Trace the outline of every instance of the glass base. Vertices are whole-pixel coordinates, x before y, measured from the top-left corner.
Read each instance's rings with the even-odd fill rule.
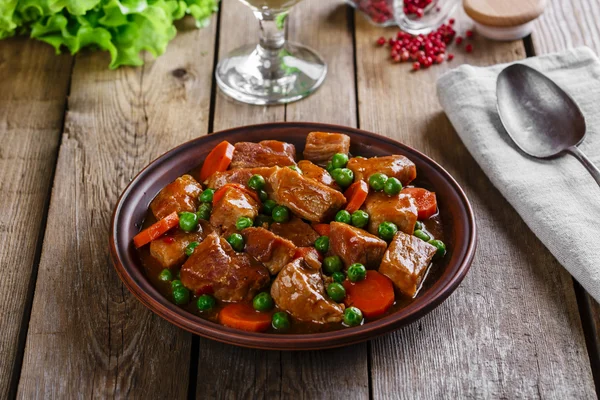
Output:
[[[316,90],[324,81],[327,71],[327,67],[325,63],[317,53],[307,47],[292,43],[286,42],[280,50],[268,50],[259,45],[248,45],[234,50],[218,63],[215,75],[218,85],[224,93],[241,102],[258,105],[268,105],[288,103],[302,99]]]

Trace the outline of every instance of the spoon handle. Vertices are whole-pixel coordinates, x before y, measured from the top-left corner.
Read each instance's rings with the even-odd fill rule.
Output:
[[[600,169],[594,165],[591,161],[577,146],[572,146],[565,150],[576,157],[587,169],[600,187]]]

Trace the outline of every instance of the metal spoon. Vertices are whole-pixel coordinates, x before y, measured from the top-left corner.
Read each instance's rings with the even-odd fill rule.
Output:
[[[577,146],[583,141],[586,133],[586,125],[584,117],[574,100],[553,81],[538,71],[522,64],[513,64],[502,71],[498,76],[496,89],[497,95],[497,107],[502,123],[510,137],[521,150],[531,156],[539,158],[552,158],[568,152],[576,157],[587,169],[600,186],[600,171]]]

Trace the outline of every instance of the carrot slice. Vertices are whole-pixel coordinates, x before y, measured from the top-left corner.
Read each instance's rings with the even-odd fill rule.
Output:
[[[174,212],[164,218],[158,221],[144,230],[137,234],[133,239],[135,247],[139,248],[147,244],[163,235],[165,233],[179,224],[179,218],[178,213]]]
[[[330,225],[328,224],[315,224],[311,227],[321,236],[329,236],[330,232]]]
[[[393,305],[395,298],[393,285],[390,279],[378,272],[373,270],[369,270],[364,280],[353,283],[346,279],[343,284],[346,291],[346,296],[344,302],[346,306],[353,306],[359,308],[366,318],[374,318],[382,315]]]
[[[435,193],[422,188],[405,188],[401,191],[411,196],[415,201],[418,211],[418,219],[426,219],[437,213],[437,204],[436,197]]]
[[[362,205],[366,199],[369,191],[368,185],[365,181],[361,180],[354,183],[345,191],[344,195],[347,200],[346,211],[352,213],[358,210]]]
[[[262,332],[268,329],[271,324],[271,314],[257,311],[251,305],[244,303],[233,303],[224,307],[220,312],[218,317],[220,323],[226,326],[237,329],[254,332]]]
[[[212,150],[206,157],[200,172],[200,181],[203,182],[215,172],[221,172],[227,170],[232,160],[235,147],[225,140],[212,149]]]
[[[250,196],[260,204],[260,199],[257,194],[257,193],[251,190],[240,184],[234,183],[227,183],[219,189],[213,194],[213,205],[216,205],[219,201],[229,189],[235,189],[243,191]]]

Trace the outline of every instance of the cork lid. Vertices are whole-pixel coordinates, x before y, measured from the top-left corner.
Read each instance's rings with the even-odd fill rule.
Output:
[[[542,13],[546,5],[547,0],[464,0],[463,4],[465,11],[472,19],[480,24],[496,27],[512,27],[525,24],[539,17]]]

